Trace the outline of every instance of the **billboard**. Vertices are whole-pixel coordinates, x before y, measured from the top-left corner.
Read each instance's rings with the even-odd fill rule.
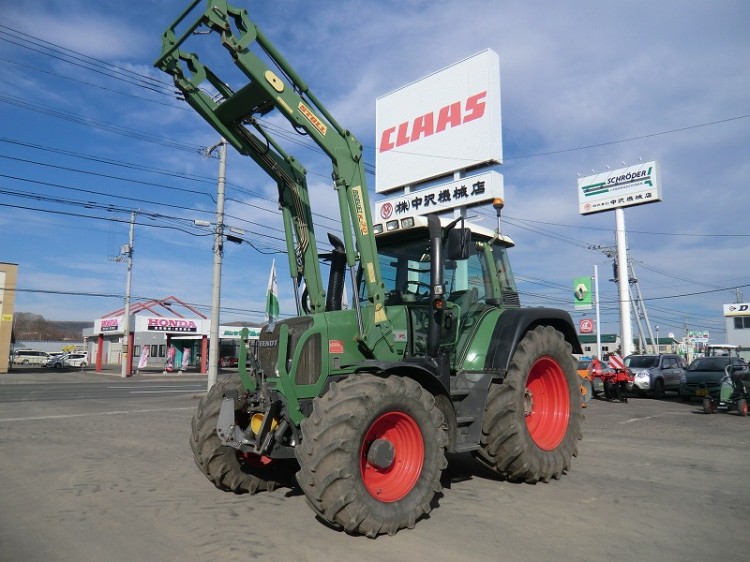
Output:
[[[428,188],[403,194],[375,202],[375,214],[372,218],[374,222],[385,221],[395,218],[447,211],[457,207],[469,207],[485,203],[496,198],[504,198],[504,189],[503,176],[497,171],[488,171],[450,182],[446,182]]]
[[[594,333],[594,322],[592,319],[584,318],[579,320],[579,334],[589,334]]]
[[[488,49],[377,99],[376,104],[376,193],[383,193],[481,164],[497,164],[502,162],[499,61],[497,53]]]
[[[578,189],[579,213],[583,215],[612,210],[616,208],[632,206],[654,202],[662,200],[661,187],[657,162],[652,161],[637,165],[592,175],[578,179]]]
[[[724,317],[746,316],[750,316],[750,303],[743,303],[723,304]]]
[[[574,306],[576,310],[590,310],[592,306],[591,276],[581,276],[573,279]]]

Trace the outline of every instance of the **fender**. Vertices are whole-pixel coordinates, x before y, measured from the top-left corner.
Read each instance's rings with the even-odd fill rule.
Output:
[[[366,360],[357,365],[355,373],[367,371],[377,374],[393,374],[406,376],[415,380],[434,395],[442,394],[449,395],[450,390],[449,371],[449,366],[446,361],[441,361],[442,358],[447,360],[447,356],[442,356],[433,362],[422,358],[406,359],[399,361],[388,361]]]
[[[507,309],[500,316],[495,326],[491,340],[491,348],[488,350],[484,368],[507,371],[512,357],[519,342],[527,332],[540,325],[549,325],[560,331],[572,348],[572,353],[582,353],[582,349],[579,341],[570,315],[565,311],[558,309],[537,307],[533,308]]]

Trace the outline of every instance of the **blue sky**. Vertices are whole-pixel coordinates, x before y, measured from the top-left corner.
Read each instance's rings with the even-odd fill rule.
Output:
[[[750,4],[744,1],[518,2],[511,1],[257,2],[234,0],[247,9],[337,119],[366,145],[366,162],[375,165],[375,98],[489,47],[500,55],[506,204],[503,230],[518,244],[511,254],[523,303],[572,310],[572,279],[599,267],[603,332],[618,331],[618,309],[610,259],[592,246],[614,247],[614,214],[578,215],[576,181],[581,176],[656,159],[660,163],[664,201],[625,210],[630,252],[652,323],[664,334],[706,328],[716,342],[725,338],[721,304],[735,302],[737,289],[750,302],[747,213],[750,203]],[[219,139],[200,117],[172,95],[169,78],[150,66],[160,51],[160,34],[187,4],[184,0],[82,1],[32,0],[3,6],[0,39],[0,261],[20,264],[16,311],[33,312],[54,320],[92,320],[123,305],[126,265],[112,259],[127,240],[129,211],[137,209],[132,293],[135,300],[174,295],[210,313],[213,236],[192,221],[214,219],[218,162],[199,153]],[[282,317],[294,313],[275,187],[251,160],[229,150],[226,224],[246,231],[247,244],[225,246],[222,291],[222,321],[261,321],[271,259],[277,259]],[[308,170],[320,248],[327,248],[326,230],[338,231],[329,164],[315,149],[289,145]],[[491,208],[483,224],[493,227]]]

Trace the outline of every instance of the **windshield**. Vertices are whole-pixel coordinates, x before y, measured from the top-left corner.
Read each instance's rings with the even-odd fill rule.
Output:
[[[631,356],[625,358],[624,362],[626,367],[631,368],[645,368],[645,369],[657,367],[659,359],[658,356]]]
[[[378,255],[388,305],[406,302],[413,302],[429,298],[430,286],[430,269],[431,265],[429,244],[426,237],[420,236],[408,239],[400,238],[390,246],[384,245],[379,240]],[[485,301],[492,287],[489,275],[484,266],[485,262],[477,244],[473,244],[469,258],[465,260],[447,260],[444,275],[445,298],[450,301],[457,299],[471,291],[473,301]],[[360,294],[364,302],[365,291],[362,285]],[[507,284],[512,285],[512,273]]]
[[[723,371],[730,361],[730,357],[710,357],[706,358],[699,358],[694,360],[688,368],[689,371]]]

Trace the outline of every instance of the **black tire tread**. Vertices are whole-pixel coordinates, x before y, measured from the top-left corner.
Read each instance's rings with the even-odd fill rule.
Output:
[[[572,457],[577,456],[577,443],[582,437],[581,429],[583,414],[580,407],[580,387],[570,346],[560,332],[549,326],[539,326],[526,334],[519,343],[503,383],[492,383],[489,393],[483,423],[481,447],[476,456],[485,465],[503,478],[513,482],[537,483],[558,479],[570,469]],[[529,435],[525,424],[523,402],[528,366],[540,355],[548,355],[554,357],[565,373],[569,388],[570,404],[570,413],[568,429],[562,443],[553,451],[544,451],[537,447]]]
[[[235,376],[215,384],[205,397],[201,399],[191,422],[191,432],[190,443],[196,465],[207,478],[219,489],[239,494],[247,493],[252,494],[262,491],[273,491],[281,482],[272,476],[271,468],[252,468],[240,462],[234,448],[223,446],[216,432],[218,417],[224,395],[227,390],[235,389],[242,393],[243,389],[239,377]]]
[[[413,528],[417,520],[431,511],[433,499],[442,491],[440,477],[447,464],[445,455],[448,439],[443,416],[432,395],[413,380],[398,376],[380,377],[370,374],[358,374],[332,384],[327,393],[315,399],[312,414],[301,423],[302,442],[295,450],[300,467],[297,480],[313,510],[328,523],[351,534],[363,534],[372,538],[384,533],[392,535],[402,528]],[[366,430],[380,413],[403,407],[423,409],[428,421],[427,427],[421,427],[425,444],[425,465],[420,479],[409,494],[401,500],[390,503],[377,502],[365,489],[358,472],[360,444]]]

